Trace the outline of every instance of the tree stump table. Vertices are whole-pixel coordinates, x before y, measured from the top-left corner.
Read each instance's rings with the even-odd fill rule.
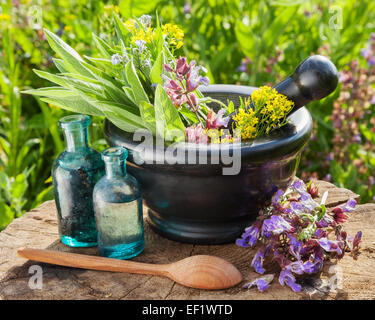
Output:
[[[319,277],[302,279],[302,293],[295,293],[288,287],[281,286],[276,277],[269,289],[262,294],[255,289],[243,289],[242,284],[258,277],[250,266],[255,250],[238,247],[234,244],[209,246],[178,243],[161,237],[151,230],[146,219],[145,224],[145,238],[146,244],[144,252],[133,260],[150,263],[170,263],[192,255],[203,254],[219,256],[233,263],[240,271],[244,278],[244,282],[230,289],[214,291],[193,289],[179,285],[166,278],[147,275],[128,274],[86,270],[50,265],[28,260],[18,257],[17,252],[18,247],[26,247],[66,251],[93,255],[97,255],[97,248],[71,248],[60,243],[58,236],[55,201],[49,201],[13,221],[0,235],[0,299],[154,299],[233,299],[237,300],[248,299],[375,299],[375,277],[373,273],[375,266],[375,204],[366,204],[358,205],[344,226],[353,237],[358,230],[363,230],[362,251],[356,262],[348,254],[340,261],[333,260],[326,264]],[[350,191],[322,181],[317,181],[321,196],[327,189],[329,192],[327,203],[328,210],[352,198],[359,200],[359,196]],[[34,264],[40,266],[42,271],[42,289],[32,289],[29,284]]]

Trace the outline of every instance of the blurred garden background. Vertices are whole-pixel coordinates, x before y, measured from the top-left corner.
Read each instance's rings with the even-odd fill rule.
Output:
[[[212,83],[244,84],[258,86],[266,84],[273,85],[291,73],[300,62],[311,54],[321,54],[329,57],[340,71],[340,83],[336,91],[326,99],[308,105],[314,120],[313,136],[303,155],[298,174],[303,179],[317,178],[330,181],[338,186],[348,188],[360,194],[362,202],[375,202],[375,2],[354,0],[328,1],[281,0],[277,1],[205,0],[184,1],[154,0],[150,1],[138,0],[113,1],[83,0],[0,0],[0,230],[17,217],[48,199],[52,199],[51,184],[51,167],[55,157],[65,148],[62,134],[56,123],[66,112],[29,96],[21,94],[22,90],[49,85],[46,81],[37,77],[33,69],[53,71],[53,54],[44,36],[43,28],[47,28],[61,37],[81,54],[95,55],[91,33],[100,34],[113,31],[111,22],[113,10],[124,19],[144,14],[157,15],[165,23],[172,22],[179,25],[185,32],[184,44],[179,53],[206,66]],[[91,143],[98,151],[107,146],[102,132],[102,119],[94,118],[91,130]]]

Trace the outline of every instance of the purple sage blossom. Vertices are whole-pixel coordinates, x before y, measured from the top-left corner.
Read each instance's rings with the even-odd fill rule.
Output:
[[[165,82],[163,86],[166,92],[174,104],[179,107],[186,102],[191,111],[196,112],[199,110],[198,101],[195,96],[196,95],[192,96],[193,92],[202,84],[205,85],[209,84],[209,79],[200,75],[200,71],[207,72],[205,68],[201,66],[196,66],[195,61],[191,61],[189,65],[187,62],[187,59],[183,57],[179,57],[176,62],[175,70],[167,64],[164,64],[164,68],[167,72],[174,73],[175,77],[175,80],[170,78],[165,75],[161,75]]]
[[[364,59],[369,59],[371,55],[371,51],[368,49],[361,49],[360,54],[361,52],[362,57],[366,58]]]
[[[318,240],[317,240],[319,244],[325,251],[330,252],[337,252],[338,256],[341,256],[343,252],[342,250],[343,244],[343,242],[341,241],[330,240],[327,238],[322,238]]]
[[[187,95],[186,95],[183,87],[174,80],[167,77],[168,76],[162,75],[162,77],[164,80],[164,86],[163,86],[166,92],[169,96],[173,104],[179,107],[180,106],[188,101]]]
[[[297,214],[298,215],[303,214],[301,213],[305,212],[305,207],[302,203],[296,202],[291,202],[290,206],[293,212]]]
[[[342,83],[346,83],[350,82],[351,78],[351,76],[349,72],[345,70],[340,72],[339,73],[339,82]]]
[[[354,238],[353,243],[353,248],[357,248],[362,240],[361,241],[362,237],[362,231],[359,231]]]
[[[209,129],[217,129],[222,127],[226,127],[228,124],[230,119],[229,115],[228,117],[224,117],[224,115],[226,111],[226,109],[222,108],[222,110],[221,108],[215,116],[214,113],[212,109],[210,111],[208,115],[207,114],[206,124],[206,128]]]
[[[302,259],[301,258],[301,252],[302,246],[303,244],[294,237],[292,235],[288,234],[288,237],[290,241],[289,250],[290,253],[298,260]]]
[[[203,128],[201,124],[196,125],[198,126],[191,126],[185,129],[186,134],[187,142],[191,143],[204,144],[208,144],[209,140],[209,138],[206,133],[204,128]]]
[[[310,11],[306,10],[304,10],[304,15],[308,18],[310,18],[312,14],[311,13]]]
[[[240,238],[236,240],[236,244],[242,247],[249,247],[249,244],[252,248],[255,245],[259,237],[260,231],[260,221],[256,221],[253,225],[245,229],[245,231]]]
[[[327,232],[319,228],[318,227],[314,235],[314,236],[319,239],[320,238],[325,237],[327,236]]]
[[[252,62],[251,61],[248,57],[244,59],[240,62],[242,63],[237,67],[236,71],[239,72],[244,72],[248,73],[249,71],[248,65]]]
[[[304,273],[304,266],[302,261],[300,260],[298,260],[290,263],[286,266],[286,270],[290,270],[293,273],[300,275]]]
[[[375,53],[374,38],[373,33],[372,33],[369,38],[367,47],[365,49],[361,49],[361,55],[367,62],[370,67],[374,66],[375,64]]]
[[[280,204],[282,199],[283,194],[284,196],[284,191],[281,189],[279,189],[272,198],[272,203],[273,205]]]
[[[267,274],[252,281],[244,285],[244,288],[250,289],[251,288],[254,286],[258,286],[257,287],[260,292],[262,292],[269,288],[270,284],[273,280],[274,279],[274,275],[272,274]]]
[[[356,200],[353,199],[349,199],[342,207],[341,205],[341,209],[345,212],[352,212],[354,209],[356,205]]]
[[[356,205],[356,201],[353,199],[349,199],[345,204],[334,208],[332,211],[333,215],[333,219],[338,223],[344,223],[348,219],[348,215],[345,214],[345,212],[352,212],[354,209]]]
[[[203,77],[199,75],[201,69],[204,73],[207,73],[207,71],[204,67],[200,66],[197,66],[193,65],[189,71],[187,75],[186,81],[187,89],[189,92],[193,91],[198,88],[199,84],[207,85],[209,84],[209,80],[207,76]]]
[[[311,255],[309,260],[303,263],[304,272],[309,274],[313,274],[319,271],[323,266],[323,260],[318,257],[316,257],[313,255]]]
[[[286,231],[288,232],[293,231],[293,227],[283,218],[281,216],[277,216],[273,215],[268,219],[264,221],[262,228],[262,235],[266,236],[267,237],[271,236],[272,234],[277,235],[281,234],[281,233]]]
[[[251,266],[254,267],[255,271],[260,274],[262,274],[266,271],[265,270],[263,267],[263,265],[264,259],[267,254],[269,250],[270,246],[262,246],[257,252],[252,261]]]
[[[336,223],[344,223],[348,219],[348,215],[347,215],[339,208],[335,208],[333,211],[334,214],[333,219],[334,219]],[[338,210],[335,210],[336,209]]]
[[[296,280],[291,271],[286,269],[287,270],[282,270],[279,276],[279,281],[282,286],[287,285],[295,292],[300,292],[301,290],[301,286],[298,284],[296,284]]]
[[[295,182],[292,183],[291,188],[297,191],[300,191],[301,190],[303,186],[303,182],[301,180],[297,179],[296,178]]]
[[[332,257],[342,258],[345,252],[349,251],[354,260],[359,254],[362,232],[358,232],[354,238],[349,236],[339,223],[344,221],[347,217],[345,213],[353,211],[356,205],[356,201],[352,199],[338,207],[334,208],[332,214],[324,211],[324,204],[329,192],[324,193],[320,204],[314,201],[306,186],[302,180],[296,179],[284,190],[277,190],[272,199],[272,204],[260,211],[258,220],[250,227],[246,228],[241,238],[237,240],[237,244],[244,247],[260,246],[251,263],[257,273],[263,274],[267,271],[263,266],[265,258],[269,252],[273,262],[277,263],[281,270],[279,277],[280,284],[289,286],[295,292],[301,291],[301,287],[296,281],[295,275],[314,274],[321,270],[325,261]],[[262,277],[249,283],[245,287],[257,286],[262,291],[269,287]],[[313,193],[318,195],[317,188]],[[334,239],[328,239],[329,235]]]
[[[184,4],[183,11],[184,14],[190,14],[192,9],[190,3],[186,1]]]

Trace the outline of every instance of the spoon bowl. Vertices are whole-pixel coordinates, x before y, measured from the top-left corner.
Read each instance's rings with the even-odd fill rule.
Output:
[[[218,257],[206,255],[195,255],[170,264],[167,269],[170,275],[170,278],[176,282],[188,287],[203,289],[223,289],[233,287],[242,281],[242,275],[234,265],[223,259]]]

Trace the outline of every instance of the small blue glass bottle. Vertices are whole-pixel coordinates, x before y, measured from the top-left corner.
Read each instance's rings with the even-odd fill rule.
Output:
[[[98,231],[98,244],[100,255],[107,257],[121,259],[129,259],[140,254],[144,248],[143,214],[142,205],[142,194],[140,185],[135,178],[126,172],[126,159],[128,154],[126,149],[122,147],[110,147],[102,152],[102,158],[105,163],[106,174],[96,185],[94,189],[94,205],[97,229]]]
[[[89,116],[83,115],[72,115],[60,118],[59,125],[63,130],[66,142],[66,150],[61,153],[54,162],[52,170],[52,175],[55,198],[58,216],[59,233],[62,243],[72,247],[88,247],[97,245],[97,234],[93,204],[93,190],[96,183],[105,173],[104,164],[99,153],[89,147],[89,137],[88,128],[91,122]]]

